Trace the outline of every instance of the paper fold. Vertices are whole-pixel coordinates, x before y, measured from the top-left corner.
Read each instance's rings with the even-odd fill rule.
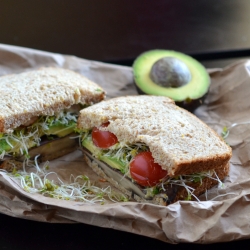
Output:
[[[187,242],[206,243],[222,242],[250,238],[250,230],[249,226],[250,214],[250,125],[244,127],[244,133],[236,132],[234,140],[233,155],[230,166],[231,168],[229,176],[225,181],[223,189],[214,188],[206,194],[210,200],[206,201],[204,195],[201,202],[181,201],[166,207],[149,204],[142,204],[134,202],[120,202],[101,205],[91,205],[78,202],[58,200],[37,194],[26,193],[7,175],[3,173],[0,176],[0,212],[12,216],[32,220],[57,223],[73,223],[78,222],[130,232],[154,238],[171,243]],[[25,48],[0,44],[0,75],[19,72],[43,66],[51,66],[64,67],[79,72],[102,86],[108,92],[108,98],[125,95],[137,95],[133,80],[132,68],[81,59],[74,56],[57,54]],[[224,69],[209,69],[211,80],[211,86],[204,104],[195,111],[196,115],[220,133],[221,129],[234,123],[250,122],[250,64],[248,60],[238,61]],[[87,172],[93,180],[98,181],[98,177],[89,170],[78,151],[72,154],[54,161],[54,169],[66,178],[69,173],[76,174]]]

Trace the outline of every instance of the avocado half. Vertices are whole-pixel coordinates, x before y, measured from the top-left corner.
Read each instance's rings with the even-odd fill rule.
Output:
[[[134,80],[139,94],[160,95],[170,97],[179,105],[191,111],[193,111],[202,101],[202,99],[208,91],[210,84],[210,78],[204,66],[192,57],[176,51],[164,50],[150,50],[139,55],[135,60],[133,64],[133,68]]]

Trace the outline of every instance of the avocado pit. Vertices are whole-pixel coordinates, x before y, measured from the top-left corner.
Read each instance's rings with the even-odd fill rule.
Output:
[[[158,85],[163,87],[167,87],[176,88],[181,87],[187,84],[191,81],[192,77],[191,73],[187,65],[180,60],[176,58],[172,57],[163,57],[155,62],[152,67],[150,73],[150,77],[152,81]]]
[[[133,64],[134,83],[139,94],[144,94],[166,96],[174,100],[179,105],[190,111],[195,110],[198,106],[202,104],[208,92],[210,84],[210,77],[205,67],[193,57],[177,51],[163,50],[156,49],[144,52],[136,58]]]

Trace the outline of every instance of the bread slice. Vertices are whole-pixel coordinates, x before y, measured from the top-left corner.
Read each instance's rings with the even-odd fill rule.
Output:
[[[133,96],[119,97],[101,102],[85,109],[81,110],[78,120],[78,129],[91,129],[96,126],[99,127],[106,122],[110,122],[109,126],[101,129],[110,131],[117,136],[119,142],[123,142],[129,144],[133,144],[139,142],[145,143],[149,148],[155,161],[164,169],[167,170],[170,177],[178,176],[184,174],[198,173],[204,171],[216,169],[220,166],[225,166],[231,157],[232,151],[230,147],[225,143],[223,139],[219,136],[203,122],[194,115],[187,111],[179,107],[170,99],[166,97],[142,95],[143,96]]]
[[[1,94],[0,109],[0,132],[11,132],[16,128],[24,124],[38,116],[50,116],[70,107],[75,104],[90,105],[99,102],[105,98],[105,91],[100,86],[81,75],[73,71],[61,68],[49,67],[44,67],[37,70],[28,71],[18,74],[8,75],[0,77],[0,90]]]

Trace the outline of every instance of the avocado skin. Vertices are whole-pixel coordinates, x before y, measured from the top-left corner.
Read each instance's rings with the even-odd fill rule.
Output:
[[[201,64],[193,58],[185,54],[176,51],[162,50],[150,50],[139,55],[136,59],[133,64],[134,82],[138,94],[143,95],[147,94],[150,95],[157,95],[166,96],[174,100],[177,105],[188,110],[188,111],[192,112],[201,105],[204,101],[208,92],[210,84],[210,77],[203,65]],[[150,79],[150,71],[155,62],[163,57],[167,57],[168,56],[175,57],[180,60],[183,60],[190,69],[192,76],[192,81],[185,86],[179,88],[164,88],[159,86]],[[150,84],[150,88],[146,87]],[[188,102],[185,100],[190,100]],[[203,84],[204,86],[200,85]]]
[[[204,95],[204,96],[198,99],[192,100],[189,102],[184,102],[186,101],[180,102],[175,102],[178,106],[187,110],[190,112],[192,112],[192,113],[204,102],[206,95]]]
[[[186,109],[187,110],[192,113],[201,105],[203,104],[206,98],[207,94],[207,92],[205,95],[198,99],[194,99],[189,101],[190,102],[183,101],[181,102],[175,101],[175,104],[182,108]],[[137,85],[134,82],[137,91],[139,95],[145,95],[145,93],[140,90],[142,89],[139,89]]]

